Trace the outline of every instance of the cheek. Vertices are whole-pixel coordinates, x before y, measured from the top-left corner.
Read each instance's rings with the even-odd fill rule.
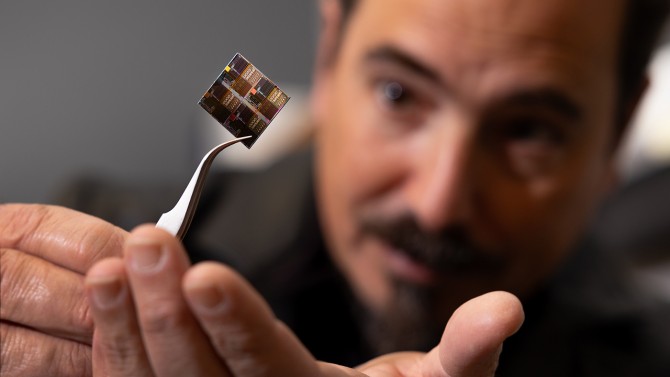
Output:
[[[358,97],[345,96],[329,102],[330,117],[321,123],[317,136],[317,188],[319,211],[330,251],[335,261],[347,276],[357,294],[365,301],[376,307],[382,307],[390,295],[384,261],[376,244],[369,239],[360,237],[359,223],[361,211],[383,201],[393,191],[396,183],[402,180],[404,168],[402,158],[406,153],[399,144],[382,135],[383,126],[375,113],[374,104],[359,94]],[[338,88],[334,93],[362,93]]]
[[[348,139],[339,133],[347,133],[345,129],[319,135],[320,143],[318,150],[318,178],[319,212],[325,235],[333,261],[346,276],[354,292],[362,302],[368,303],[375,308],[383,307],[390,293],[386,278],[384,265],[379,253],[374,252],[374,245],[361,241],[359,225],[359,211],[373,196],[384,166],[378,167],[374,159],[368,157],[368,150],[361,149],[353,132]]]
[[[406,164],[403,156],[407,156],[403,143],[384,133],[384,120],[380,118],[376,105],[363,88],[358,87],[348,88],[336,88],[336,92],[347,94],[333,99],[331,106],[333,116],[327,120],[320,132],[321,139],[319,147],[324,157],[323,167],[328,170],[328,184],[332,186],[332,191],[344,201],[351,208],[359,206],[371,199],[381,195],[401,179]]]

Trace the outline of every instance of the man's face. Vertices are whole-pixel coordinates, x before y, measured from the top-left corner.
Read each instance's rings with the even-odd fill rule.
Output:
[[[361,0],[348,22],[332,64],[317,73],[317,190],[322,218],[333,256],[359,297],[377,313],[392,310],[401,290],[427,293],[433,311],[448,316],[454,306],[475,295],[493,290],[507,290],[522,296],[532,291],[556,268],[574,242],[609,180],[616,96],[616,60],[623,1],[545,0]]]

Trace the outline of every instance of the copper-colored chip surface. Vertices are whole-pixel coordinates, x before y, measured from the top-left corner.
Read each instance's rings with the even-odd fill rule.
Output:
[[[237,53],[200,100],[199,104],[221,124],[236,137],[250,136],[252,137],[241,142],[250,148],[290,98],[257,68],[241,55]]]

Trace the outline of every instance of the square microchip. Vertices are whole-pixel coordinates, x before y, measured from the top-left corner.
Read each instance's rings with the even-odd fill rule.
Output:
[[[241,54],[237,53],[200,100],[199,104],[221,124],[236,137],[252,136],[242,142],[247,148],[251,147],[290,98]]]

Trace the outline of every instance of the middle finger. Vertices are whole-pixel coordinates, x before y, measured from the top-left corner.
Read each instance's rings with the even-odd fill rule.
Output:
[[[142,226],[131,233],[125,248],[124,258],[130,284],[146,349],[155,374],[160,377],[179,376],[229,376],[225,366],[219,358],[188,308],[181,291],[181,280],[189,265],[185,252],[178,241],[166,232],[150,226]]]

